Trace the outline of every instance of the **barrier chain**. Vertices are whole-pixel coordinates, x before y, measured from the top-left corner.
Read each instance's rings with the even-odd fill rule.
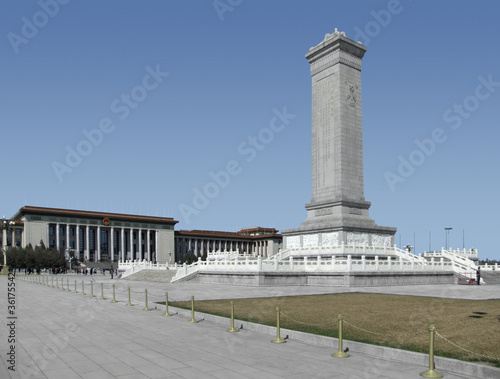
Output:
[[[413,333],[393,334],[389,334],[381,333],[370,331],[360,327],[354,325],[344,320],[343,322],[347,325],[364,332],[375,335],[389,337],[411,337],[422,334],[426,333],[429,331],[424,331]]]
[[[489,359],[494,360],[500,361],[500,358],[497,358],[485,355],[468,350],[460,346],[449,340],[445,337],[440,334],[440,333],[436,331],[436,335],[453,346],[459,349],[469,353],[475,355],[485,358]]]
[[[324,326],[334,324],[338,321],[336,320],[323,323],[319,323],[317,324],[300,321],[293,318],[281,311],[281,315],[282,315],[286,318],[296,323],[304,325],[313,326]]]

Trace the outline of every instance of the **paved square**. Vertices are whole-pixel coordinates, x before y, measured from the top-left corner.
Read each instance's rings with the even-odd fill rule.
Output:
[[[162,301],[166,290],[174,300],[188,300],[192,294],[198,299],[234,298],[344,292],[348,291],[387,292],[428,295],[433,292],[438,296],[455,297],[460,293],[472,298],[498,298],[500,286],[485,286],[475,287],[451,286],[447,289],[436,286],[352,289],[327,287],[267,287],[203,286],[195,284],[170,284],[112,280],[108,277],[97,275],[93,298],[89,297],[89,276],[63,275],[66,289],[66,279],[71,283],[69,292],[16,279],[16,340],[15,347],[16,372],[8,371],[7,277],[0,277],[0,286],[4,293],[0,298],[1,320],[0,352],[1,356],[0,378],[224,378],[417,378],[426,367],[353,353],[349,359],[337,359],[330,357],[334,349],[291,340],[284,344],[272,344],[269,335],[247,330],[228,334],[225,327],[208,321],[192,324],[186,316],[163,317],[164,306],[155,306],[154,301]],[[81,293],[81,279],[86,281],[86,297],[74,292],[74,280],[78,280],[78,289]],[[150,312],[143,311],[144,288],[148,289]],[[110,283],[115,283],[118,303],[111,303]],[[105,284],[107,300],[100,300],[100,281]],[[127,306],[127,286],[131,287],[133,307]],[[448,378],[468,378],[440,370]]]

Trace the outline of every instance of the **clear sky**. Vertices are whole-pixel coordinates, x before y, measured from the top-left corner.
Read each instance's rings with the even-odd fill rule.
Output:
[[[20,207],[27,205],[173,217],[179,221],[177,229],[237,230],[253,226],[273,227],[280,230],[299,226],[306,216],[304,205],[311,200],[311,79],[305,53],[336,28],[367,46],[362,74],[365,198],[373,203],[369,214],[380,225],[397,227],[396,243],[415,245],[417,253],[445,246],[445,227],[452,227],[448,237],[450,247],[479,248],[480,258],[500,259],[498,243],[500,204],[499,152],[500,78],[500,1],[385,0],[381,1],[285,0],[153,0],[21,1],[7,0],[0,2],[0,80],[2,175],[1,216],[11,217]],[[272,131],[268,124],[278,113],[285,122],[280,130]]]

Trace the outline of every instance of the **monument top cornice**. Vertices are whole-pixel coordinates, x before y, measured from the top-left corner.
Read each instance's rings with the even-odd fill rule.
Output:
[[[335,30],[332,34],[327,33],[322,41],[317,45],[310,48],[306,56],[309,62],[314,61],[328,52],[339,49],[360,59],[362,59],[367,49],[361,42],[357,42],[352,40],[346,36],[345,32],[339,32],[336,27]]]

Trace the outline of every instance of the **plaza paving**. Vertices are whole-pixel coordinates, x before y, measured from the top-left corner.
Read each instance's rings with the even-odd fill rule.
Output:
[[[420,378],[419,373],[427,369],[424,365],[406,363],[351,351],[351,357],[347,359],[331,358],[334,348],[291,340],[284,344],[272,344],[270,335],[244,329],[237,333],[226,333],[227,326],[208,321],[190,324],[187,315],[180,313],[171,317],[163,317],[165,306],[155,306],[153,302],[163,300],[167,290],[170,300],[206,299],[243,298],[326,293],[357,292],[373,292],[472,299],[500,298],[500,286],[427,286],[360,288],[308,287],[245,287],[216,285],[210,286],[193,283],[172,284],[119,280],[95,274],[94,298],[90,297],[89,276],[75,275],[63,275],[65,289],[69,280],[71,292],[26,282],[16,279],[16,314],[15,373],[8,370],[8,348],[7,280],[5,276],[0,277],[0,286],[5,293],[0,297],[1,317],[0,353],[1,357],[0,378],[246,378]],[[470,378],[470,376],[439,370],[448,378]],[[150,312],[144,311],[144,289],[148,290]],[[117,303],[111,303],[111,284],[115,284]],[[131,286],[132,307],[127,306],[127,286]],[[104,286],[106,300],[101,300],[101,282]],[[84,280],[86,296],[81,295],[81,280]],[[76,279],[78,293],[73,292]]]

